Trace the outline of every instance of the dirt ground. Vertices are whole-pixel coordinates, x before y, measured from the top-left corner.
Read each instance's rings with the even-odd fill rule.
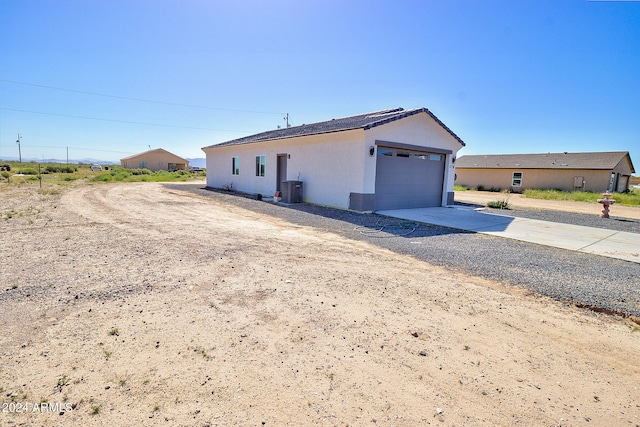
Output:
[[[0,426],[104,426],[149,425],[196,426],[368,425],[527,426],[640,426],[640,327],[630,320],[596,313],[441,268],[370,245],[226,205],[215,198],[153,183],[78,186],[69,190],[40,193],[35,189],[1,187],[0,226]]]
[[[508,200],[509,204],[514,207],[521,207],[531,209],[548,209],[587,214],[600,215],[602,208],[601,204],[570,201],[562,201],[535,199],[523,197],[521,194],[513,193],[508,194],[483,191],[455,191],[455,201],[485,205],[489,202],[494,201]],[[619,217],[635,219],[640,219],[640,208],[628,206],[614,205],[610,207],[610,215],[613,217]],[[615,200],[615,194],[610,198]]]

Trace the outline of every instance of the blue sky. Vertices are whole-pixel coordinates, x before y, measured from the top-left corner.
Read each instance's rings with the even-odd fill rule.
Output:
[[[202,147],[285,125],[284,114],[288,112],[291,124],[296,125],[395,107],[427,107],[468,144],[459,154],[484,154],[574,151],[630,151],[636,169],[640,169],[640,1],[532,0],[313,1],[113,0],[0,0],[0,158],[17,157],[17,133],[21,134],[22,157],[66,159],[66,146],[70,157],[114,160],[159,146],[184,157],[204,157]]]

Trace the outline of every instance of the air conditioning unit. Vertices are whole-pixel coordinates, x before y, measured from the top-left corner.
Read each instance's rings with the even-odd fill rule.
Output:
[[[303,185],[302,181],[296,181],[288,180],[286,181],[282,181],[282,202],[287,203],[301,203],[303,198]]]

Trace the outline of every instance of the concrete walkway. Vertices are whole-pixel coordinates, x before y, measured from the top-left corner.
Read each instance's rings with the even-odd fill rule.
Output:
[[[522,218],[518,218],[485,212],[483,208],[477,208],[461,206],[441,207],[377,211],[381,215],[486,234],[554,247],[599,255],[633,262],[640,263],[640,234],[558,223]]]

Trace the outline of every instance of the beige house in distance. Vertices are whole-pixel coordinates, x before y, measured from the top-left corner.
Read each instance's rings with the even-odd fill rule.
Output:
[[[526,189],[558,189],[568,191],[581,191],[602,192],[608,189],[612,191],[623,192],[629,188],[630,177],[635,171],[628,152],[601,152],[565,153],[523,154],[485,155],[468,155],[459,157],[456,162],[456,177],[455,184],[471,188],[477,188],[507,190],[514,192],[521,192]]]
[[[161,170],[171,171],[180,170],[188,170],[189,166],[189,161],[163,149],[158,148],[121,159],[121,166],[130,169],[145,168],[155,172]]]

